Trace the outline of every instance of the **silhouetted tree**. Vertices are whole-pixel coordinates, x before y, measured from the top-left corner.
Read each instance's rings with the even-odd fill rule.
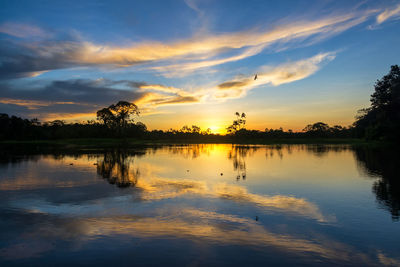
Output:
[[[198,135],[201,131],[201,128],[195,125],[192,125],[192,133],[197,133]]]
[[[303,130],[303,131],[307,133],[307,135],[314,137],[327,137],[329,133],[330,128],[328,124],[322,122],[318,122],[316,123],[307,125]]]
[[[97,112],[97,119],[100,121],[109,128],[114,128],[116,119],[114,115],[109,108],[104,108],[98,111]]]
[[[237,118],[233,121],[232,125],[231,125],[226,128],[228,133],[235,133],[239,130],[244,129],[246,121],[246,115],[247,114],[243,113],[236,112],[235,114]]]
[[[398,65],[395,65],[391,67],[390,72],[381,79],[376,82],[374,87],[375,91],[371,96],[371,107],[360,110],[358,115],[354,124],[357,130],[358,135],[368,139],[385,140],[397,140],[400,135],[400,69]]]
[[[133,103],[125,101],[120,101],[116,104],[111,104],[108,108],[104,108],[98,111],[97,112],[97,119],[105,124],[109,128],[115,128],[120,136],[124,134],[127,127],[128,123],[133,123],[134,121],[132,117],[134,115],[139,115],[140,113],[137,106]]]
[[[119,101],[118,103],[114,105],[114,104],[109,107],[109,108],[115,116],[117,123],[120,127],[124,128],[128,122],[132,122],[134,121],[132,117],[130,116],[137,115],[137,117],[140,113],[137,106],[133,103],[132,103],[125,101]]]

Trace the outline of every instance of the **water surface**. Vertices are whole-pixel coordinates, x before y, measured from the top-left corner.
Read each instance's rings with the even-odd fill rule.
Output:
[[[347,146],[288,145],[282,146],[195,145],[106,150],[102,151],[55,151],[39,154],[25,151],[0,153],[0,265],[35,265],[39,266],[70,265],[173,265],[198,266],[287,265],[400,266],[400,225],[398,221],[400,205],[399,177],[400,165],[397,156],[386,149],[354,148]]]

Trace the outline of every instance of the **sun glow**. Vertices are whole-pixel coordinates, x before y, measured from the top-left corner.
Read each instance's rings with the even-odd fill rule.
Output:
[[[209,128],[211,131],[211,133],[216,134],[225,134],[226,132],[225,128],[220,126],[213,125],[206,127]]]

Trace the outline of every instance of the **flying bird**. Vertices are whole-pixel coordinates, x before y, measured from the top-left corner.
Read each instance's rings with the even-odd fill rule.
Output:
[[[255,81],[258,77],[256,73],[254,79]]]

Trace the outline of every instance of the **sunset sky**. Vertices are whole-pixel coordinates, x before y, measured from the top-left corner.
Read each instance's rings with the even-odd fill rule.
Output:
[[[346,126],[353,123],[357,110],[368,106],[375,81],[390,71],[390,65],[400,64],[400,1],[265,1],[261,0],[233,1],[200,0],[152,1],[27,1],[1,0],[0,5],[0,112],[27,118],[37,117],[42,121],[58,119],[69,121],[82,121],[95,118],[96,111],[120,100],[132,101],[142,110],[139,119],[151,129],[180,128],[184,125],[197,125],[203,128],[211,128],[213,132],[220,132],[232,122],[236,111],[247,113],[247,129],[279,128],[300,130],[308,124],[319,121]]]

